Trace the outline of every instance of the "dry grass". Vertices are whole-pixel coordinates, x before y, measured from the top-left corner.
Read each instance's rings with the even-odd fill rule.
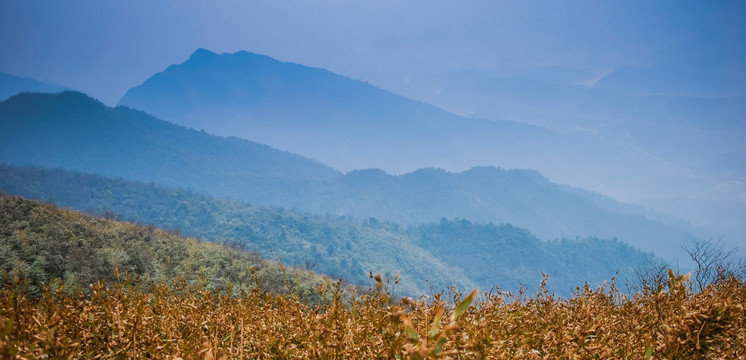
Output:
[[[582,288],[570,299],[557,299],[544,290],[532,296],[503,294],[498,291],[480,294],[442,293],[428,300],[406,298],[394,302],[379,277],[375,277],[376,287],[364,294],[346,294],[336,283],[326,282],[316,289],[323,297],[324,303],[311,308],[292,295],[274,295],[258,288],[239,297],[185,284],[148,284],[128,278],[110,285],[93,284],[89,296],[69,294],[59,283],[45,289],[41,298],[36,300],[26,296],[22,280],[7,281],[0,293],[0,358],[119,358],[211,359],[234,358],[267,359],[348,359],[393,358],[412,359],[442,357],[466,359],[746,359],[746,285],[734,277],[697,293],[691,292],[688,277],[671,274],[665,286],[628,297],[611,285],[597,289]]]

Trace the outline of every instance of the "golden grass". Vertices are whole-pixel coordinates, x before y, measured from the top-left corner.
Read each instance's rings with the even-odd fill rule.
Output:
[[[543,289],[533,296],[503,294],[498,291],[476,294],[441,293],[428,300],[405,298],[394,302],[377,276],[375,288],[364,294],[347,294],[335,283],[325,282],[316,289],[325,301],[311,308],[292,295],[274,295],[258,288],[237,297],[181,282],[171,285],[128,279],[106,285],[101,282],[90,286],[90,295],[69,294],[59,282],[46,287],[40,299],[35,300],[25,295],[23,281],[10,279],[0,291],[0,358],[37,359],[88,358],[245,359],[413,359],[443,357],[462,359],[746,359],[746,287],[741,280],[731,278],[697,293],[691,292],[688,277],[671,275],[663,287],[628,296],[624,295],[611,284],[597,289],[582,288],[570,299],[556,298]]]

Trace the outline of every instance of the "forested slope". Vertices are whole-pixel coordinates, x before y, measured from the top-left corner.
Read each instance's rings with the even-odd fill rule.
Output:
[[[232,287],[233,294],[242,294],[259,285],[269,291],[287,292],[286,282],[300,295],[311,301],[318,295],[311,289],[322,281],[321,276],[311,272],[288,268],[283,271],[278,264],[263,259],[256,253],[234,249],[221,245],[184,237],[153,227],[112,220],[58,208],[53,205],[0,194],[0,254],[0,273],[12,275],[21,273],[29,282],[32,297],[40,294],[42,284],[49,284],[55,279],[63,280],[70,291],[86,290],[90,284],[102,280],[111,282],[123,276],[141,277],[145,281],[165,282],[175,284],[183,279],[189,284],[224,290]]]
[[[406,228],[395,223],[377,220],[373,218],[357,219],[301,214],[277,208],[264,208],[169,187],[60,170],[36,169],[0,165],[0,191],[55,202],[63,206],[94,212],[178,230],[185,234],[228,243],[259,252],[264,256],[359,283],[367,283],[369,271],[392,275],[401,272],[400,290],[407,293],[429,293],[429,285],[436,289],[454,285],[463,289],[472,287],[489,288],[496,285],[508,290],[516,290],[521,284],[531,288],[539,284],[543,271],[551,276],[549,286],[559,294],[569,295],[571,289],[586,281],[597,284],[609,279],[620,269],[620,276],[629,276],[633,267],[645,263],[650,255],[613,240],[585,239],[542,241],[526,230],[509,225],[478,224],[465,220],[443,220],[439,222]]]
[[[11,194],[52,201],[62,206],[113,216],[175,230],[187,235],[230,244],[235,247],[256,251],[266,258],[306,268],[335,277],[340,277],[355,283],[368,284],[370,271],[392,276],[401,271],[400,291],[409,294],[423,294],[429,291],[428,285],[443,288],[453,285],[463,289],[477,287],[459,269],[445,264],[417,246],[394,224],[371,226],[344,219],[300,214],[278,208],[264,208],[169,187],[58,170],[42,170],[1,167],[0,190]]]

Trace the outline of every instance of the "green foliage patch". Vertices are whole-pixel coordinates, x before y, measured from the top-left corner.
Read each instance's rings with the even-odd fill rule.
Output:
[[[183,279],[191,284],[213,289],[230,289],[236,295],[247,292],[259,285],[267,291],[282,293],[288,290],[288,280],[293,284],[291,288],[298,294],[311,296],[311,289],[321,281],[321,277],[310,272],[297,269],[287,269],[263,259],[256,253],[234,249],[217,244],[182,237],[175,233],[140,225],[117,221],[57,208],[56,206],[4,195],[0,195],[0,248],[3,254],[0,258],[0,272],[6,276],[21,273],[29,282],[29,294],[39,296],[43,284],[51,284],[55,279],[63,280],[70,291],[85,290],[91,284],[101,280],[111,282],[124,274],[140,277],[147,281],[170,283]]]

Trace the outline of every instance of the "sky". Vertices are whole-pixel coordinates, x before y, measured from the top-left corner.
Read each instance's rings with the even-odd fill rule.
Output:
[[[746,39],[746,1],[634,0],[575,0],[571,1],[535,0],[204,0],[0,0],[0,71],[83,91],[109,105],[115,105],[125,92],[170,65],[183,62],[199,47],[218,53],[245,50],[283,60],[326,69],[457,113],[499,120],[505,119],[566,128],[609,127],[607,123],[652,121],[622,108],[630,101],[592,110],[575,108],[569,94],[582,94],[583,89],[612,92],[624,97],[660,96],[684,99],[655,115],[665,117],[696,115],[688,124],[665,123],[670,128],[692,127],[687,140],[662,142],[659,150],[654,140],[666,134],[645,134],[637,148],[660,157],[670,154],[704,153],[703,162],[715,157],[731,159],[718,164],[723,177],[697,182],[702,193],[737,202],[738,208],[746,216]],[[642,201],[644,196],[607,191],[621,200]],[[671,212],[699,205],[668,202]],[[713,153],[691,147],[694,143],[719,147]],[[730,219],[746,235],[742,216]],[[513,85],[528,91],[514,95]],[[614,129],[623,133],[631,128],[622,125]],[[582,118],[586,123],[568,123]]]
[[[505,0],[470,1],[414,0],[227,0],[205,1],[183,0],[144,1],[78,0],[2,0],[0,6],[0,71],[79,89],[112,106],[126,91],[169,65],[185,61],[194,50],[201,47],[219,53],[246,50],[293,62],[322,68],[365,81],[403,95],[426,101],[435,99],[445,85],[432,81],[463,70],[476,71],[487,76],[522,76],[592,86],[619,69],[665,70],[669,78],[638,85],[635,91],[715,96],[746,94],[746,1],[559,1]]]

